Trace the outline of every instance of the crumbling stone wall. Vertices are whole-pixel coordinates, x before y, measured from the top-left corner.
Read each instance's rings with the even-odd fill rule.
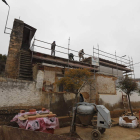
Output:
[[[36,85],[37,83],[35,82],[12,79],[8,78],[0,77],[0,125],[3,124],[5,124],[11,120],[11,118],[21,110],[24,110],[29,111],[29,109],[36,108],[34,109],[40,110],[44,107],[51,110],[53,112],[59,116],[66,116],[68,113],[68,111],[71,111],[75,100],[75,94],[71,93],[66,93],[50,92],[44,92],[43,93],[42,88],[37,88]]]
[[[91,78],[93,82],[91,84],[87,83],[81,90],[81,94],[83,95],[84,99],[84,101],[89,102],[93,102],[97,104],[99,104],[99,95],[102,94],[106,96],[107,95],[115,95],[116,93],[116,89],[115,82],[117,78],[116,77],[103,74],[96,74],[95,76],[95,80],[93,75]],[[94,91],[94,87],[96,88]]]
[[[20,20],[16,19],[14,21],[12,32],[10,37],[10,41],[8,53],[6,64],[5,71],[5,75],[11,78],[16,78],[18,77],[19,69],[19,55],[21,54],[19,54],[22,43],[23,34],[24,22]]]
[[[18,107],[23,106],[36,106],[40,104],[41,98],[39,93],[36,89],[35,91],[35,82],[26,81],[16,80],[17,79],[4,78],[0,77],[0,107],[8,107],[17,106]]]
[[[110,94],[110,95],[112,94],[116,94],[116,83],[115,82],[117,78],[113,76],[109,76],[102,74],[98,74],[97,77],[97,90],[98,94]]]

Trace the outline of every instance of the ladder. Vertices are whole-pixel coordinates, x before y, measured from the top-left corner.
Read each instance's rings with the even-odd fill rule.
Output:
[[[128,114],[129,108],[128,100],[127,95],[122,95],[122,100],[124,108],[126,114]]]

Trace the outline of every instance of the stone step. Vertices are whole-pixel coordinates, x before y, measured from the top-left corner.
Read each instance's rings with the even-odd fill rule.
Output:
[[[20,75],[22,75],[31,76],[32,74],[32,72],[21,72],[20,70]]]
[[[19,72],[22,71],[28,71],[26,72],[31,71],[32,71],[32,68],[24,67],[20,67]]]
[[[28,63],[20,63],[20,66],[28,66],[32,67],[32,65]]]
[[[25,65],[27,66],[21,65],[19,71],[22,70],[20,71],[25,70],[27,70],[32,71],[32,67]]]
[[[20,71],[26,71],[24,72],[28,71],[26,72],[32,72],[32,69],[20,69]]]
[[[20,62],[30,62],[32,65],[31,59],[20,59]]]
[[[31,62],[31,59],[29,58],[20,58],[20,61],[27,61]]]
[[[24,50],[20,50],[20,52],[25,53],[30,53],[30,51]]]
[[[22,51],[24,50],[20,51],[20,53],[31,54],[31,52],[27,51]]]
[[[31,58],[31,55],[29,54],[24,53],[20,53],[20,55],[25,56],[30,56]]]
[[[29,51],[27,51],[21,50],[20,55],[20,66],[19,75],[19,79],[24,80],[30,80],[31,81],[33,79],[32,72],[33,74],[32,70],[31,55]]]
[[[21,75],[20,73],[19,78],[32,78],[32,75],[27,76],[22,74]]]
[[[25,76],[23,75],[28,76],[32,76],[32,73],[28,73],[22,72],[18,74],[20,75],[18,76],[22,75],[20,76]],[[27,74],[29,75],[26,75]]]
[[[20,53],[20,56],[22,56],[25,57],[23,56],[27,57],[31,57],[31,55],[29,54]]]
[[[21,56],[23,57],[20,56],[20,60],[27,60],[31,61],[31,57],[25,57]]]
[[[32,67],[30,66],[31,67],[22,65],[20,66],[20,70],[26,69],[27,70],[32,70]]]
[[[31,60],[31,57],[28,57],[22,56],[21,55],[20,60]]]
[[[18,79],[22,80],[26,80],[31,81],[34,79],[32,78],[23,78],[19,77]]]
[[[31,57],[30,56],[26,56],[20,55],[20,59],[27,59],[31,60]]]
[[[20,61],[20,64],[31,64],[29,65],[33,64],[29,61]]]

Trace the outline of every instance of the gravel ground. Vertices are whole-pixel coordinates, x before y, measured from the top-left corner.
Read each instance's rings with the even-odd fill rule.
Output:
[[[136,128],[134,129],[130,128],[126,128],[118,126],[115,126],[109,129],[106,129],[105,133],[103,135],[102,133],[101,140],[135,140],[140,138],[140,128]],[[77,131],[76,129],[78,135],[84,140],[92,140],[91,137],[91,133],[92,129],[90,128],[77,127]],[[70,129],[70,127],[64,127],[66,128],[62,128],[55,130],[55,134],[59,134],[58,135],[65,133],[69,133]]]

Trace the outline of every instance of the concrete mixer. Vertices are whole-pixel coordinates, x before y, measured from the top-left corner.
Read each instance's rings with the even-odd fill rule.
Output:
[[[110,128],[111,126],[111,121],[110,112],[105,106],[101,105],[97,105],[93,103],[79,102],[79,104],[78,102],[74,108],[73,106],[73,115],[71,127],[71,134],[74,134],[76,131],[76,126],[89,127],[93,128],[92,132],[91,133],[92,140],[100,140],[101,134],[103,134],[105,132],[106,128]],[[91,121],[96,114],[97,114],[97,126],[95,127],[91,122]],[[76,116],[78,116],[81,122],[81,124],[76,124]]]

